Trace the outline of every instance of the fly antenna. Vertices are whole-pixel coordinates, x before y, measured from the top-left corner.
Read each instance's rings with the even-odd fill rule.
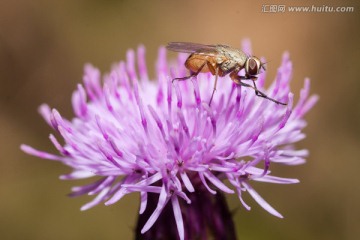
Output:
[[[268,62],[261,62],[261,66],[260,66],[265,72],[266,70],[266,69],[265,65],[271,61],[266,61]]]

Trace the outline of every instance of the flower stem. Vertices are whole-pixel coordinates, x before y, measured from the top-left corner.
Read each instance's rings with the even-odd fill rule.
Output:
[[[214,239],[235,240],[237,239],[231,212],[230,212],[224,196],[222,193],[218,192],[214,195],[210,193],[205,189],[197,189],[197,191],[188,195],[192,202],[188,204],[184,201],[180,200],[181,209],[184,222],[185,234],[185,240],[205,240]],[[137,223],[135,240],[170,240],[179,239],[179,235],[177,229],[171,203],[168,203],[155,223],[152,228],[143,234],[140,231],[156,207],[158,200],[158,194],[150,193],[148,195],[148,205],[146,210],[143,214],[139,216]]]

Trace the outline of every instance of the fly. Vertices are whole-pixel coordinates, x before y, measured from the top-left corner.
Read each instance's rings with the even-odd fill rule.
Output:
[[[183,81],[196,76],[200,73],[210,72],[211,74],[215,76],[215,81],[213,91],[209,103],[210,106],[216,89],[218,77],[222,77],[229,74],[232,81],[239,85],[254,89],[256,95],[282,105],[288,105],[284,103],[269,97],[258,89],[255,82],[257,79],[257,75],[260,73],[261,69],[266,70],[263,64],[258,57],[246,55],[243,51],[224,45],[216,44],[218,45],[208,45],[186,42],[169,42],[166,49],[177,52],[191,53],[185,62],[185,67],[190,70],[190,74],[191,75],[179,78],[175,78],[171,81]],[[239,71],[243,69],[245,70],[245,76],[238,76]],[[252,80],[253,85],[243,82],[243,80]]]

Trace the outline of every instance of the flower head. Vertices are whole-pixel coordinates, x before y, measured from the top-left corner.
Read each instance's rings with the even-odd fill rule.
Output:
[[[139,192],[141,197],[140,214],[144,212],[147,205],[148,193],[155,193],[159,195],[157,206],[141,230],[142,234],[152,227],[167,204],[171,204],[180,239],[184,239],[184,225],[180,202],[192,203],[187,194],[198,190],[200,186],[215,195],[217,191],[237,195],[245,209],[251,209],[243,200],[242,194],[247,191],[266,211],[278,217],[283,216],[272,207],[251,187],[250,182],[255,181],[283,184],[298,183],[297,179],[281,178],[270,174],[270,165],[274,163],[293,165],[304,163],[304,159],[308,154],[308,150],[296,150],[292,144],[306,137],[301,131],[306,124],[302,117],[317,102],[317,96],[309,97],[309,80],[305,78],[305,84],[297,104],[293,104],[293,94],[288,90],[293,68],[288,56],[285,52],[275,80],[266,91],[268,95],[288,104],[283,106],[256,96],[253,90],[235,85],[227,75],[219,79],[216,92],[210,108],[208,102],[212,92],[214,77],[206,73],[199,74],[196,79],[171,83],[174,76],[185,76],[187,72],[183,65],[185,56],[180,53],[178,63],[167,63],[165,48],[160,48],[155,80],[149,80],[145,58],[145,49],[141,45],[137,52],[137,71],[134,51],[128,51],[126,61],[114,65],[110,73],[103,76],[103,85],[99,70],[90,65],[86,65],[83,80],[84,84],[78,86],[72,97],[72,106],[76,116],[70,121],[61,116],[57,110],[43,104],[38,110],[49,125],[63,138],[63,145],[51,133],[50,138],[60,155],[43,152],[26,145],[20,146],[26,153],[46,159],[59,161],[73,168],[72,173],[61,176],[61,179],[78,179],[100,176],[100,179],[88,185],[72,188],[72,195],[77,196],[85,194],[97,195],[92,201],[84,205],[80,210],[86,210],[102,202],[107,206],[117,202],[126,194]],[[265,73],[259,76],[257,85],[261,90],[264,85]]]

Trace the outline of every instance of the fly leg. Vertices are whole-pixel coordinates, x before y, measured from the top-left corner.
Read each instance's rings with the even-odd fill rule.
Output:
[[[205,61],[196,72],[190,72],[192,73],[188,76],[183,77],[179,78],[175,78],[171,81],[174,82],[175,80],[179,81],[183,81],[191,78],[193,77],[196,77],[201,71],[205,66],[207,63],[207,61]]]
[[[264,93],[260,91],[256,88],[256,85],[252,86],[248,84],[241,82],[240,81],[240,85],[247,87],[249,87],[255,90],[255,94],[260,97],[267,99],[274,102],[278,104],[285,105],[287,105],[287,103],[285,103],[281,102],[269,97]]]
[[[210,106],[215,92],[216,91],[218,76],[218,69],[216,66],[215,73],[215,81],[212,94],[209,102],[209,106]]]
[[[173,82],[176,80],[178,81],[182,81],[187,80],[193,77],[196,77],[202,70],[206,65],[212,73],[214,76],[215,74],[215,81],[211,97],[209,102],[209,106],[210,106],[215,92],[216,90],[217,83],[219,70],[218,67],[214,67],[209,61],[205,61],[196,72],[190,72],[192,73],[188,76],[183,77],[179,78],[175,78],[171,81]]]
[[[256,95],[259,96],[259,94],[262,94],[258,91],[255,81],[257,78],[253,79],[255,78],[250,79],[252,80],[254,86],[255,92]]]
[[[231,74],[231,77],[234,82],[239,85],[251,88],[255,90],[255,94],[260,97],[267,99],[274,102],[278,104],[285,105],[287,105],[287,103],[283,103],[267,96],[266,94],[257,89],[255,82],[255,79],[250,78],[252,77],[244,76],[240,76],[233,74]],[[254,85],[255,86],[252,86],[249,84],[243,82],[240,80],[252,80]]]

